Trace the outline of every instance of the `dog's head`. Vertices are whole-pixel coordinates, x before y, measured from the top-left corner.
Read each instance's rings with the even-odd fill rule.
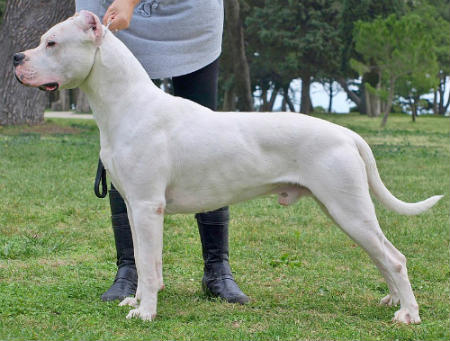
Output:
[[[54,91],[60,88],[74,88],[79,86],[89,74],[94,63],[96,51],[103,38],[104,28],[96,15],[88,11],[81,11],[68,19],[54,26],[41,37],[40,44],[35,48],[14,54],[13,61],[15,75],[19,82],[27,86],[36,87],[48,91]]]

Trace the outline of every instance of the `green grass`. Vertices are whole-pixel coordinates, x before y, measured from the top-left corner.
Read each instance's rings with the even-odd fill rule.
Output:
[[[435,194],[446,194],[445,198],[428,213],[412,217],[400,216],[376,204],[380,223],[387,237],[407,256],[410,279],[421,309],[422,324],[414,326],[397,325],[390,322],[396,309],[377,305],[387,291],[386,284],[366,255],[324,215],[312,199],[303,199],[296,205],[286,208],[278,205],[275,197],[263,198],[232,206],[230,235],[231,261],[235,276],[242,289],[251,297],[251,303],[243,307],[205,298],[200,289],[202,266],[199,237],[192,214],[165,217],[164,252],[164,272],[166,289],[159,294],[158,318],[151,323],[125,319],[128,308],[101,302],[99,296],[108,288],[115,273],[113,238],[110,225],[108,200],[96,199],[92,190],[99,146],[97,129],[92,121],[48,120],[45,125],[37,127],[0,128],[0,340],[110,340],[190,339],[199,340],[223,339],[230,340],[362,339],[367,340],[449,340],[449,164],[449,118],[420,117],[415,125],[405,116],[390,116],[387,129],[379,130],[379,121],[356,115],[336,115],[323,117],[358,131],[372,146],[384,182],[397,197],[409,201],[417,201]]]

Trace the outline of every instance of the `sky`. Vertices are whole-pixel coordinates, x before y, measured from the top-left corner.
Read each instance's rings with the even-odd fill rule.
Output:
[[[329,96],[320,83],[312,83],[310,94],[313,107],[322,106],[325,110],[328,108]],[[332,111],[339,113],[348,113],[350,108],[355,105],[351,100],[347,100],[347,96],[344,90],[339,87],[340,91],[333,97],[333,102]],[[301,80],[295,80],[295,85],[299,90],[301,86]],[[298,106],[300,102],[300,98],[298,98]]]
[[[326,110],[328,109],[329,96],[320,83],[312,83],[311,87],[310,92],[312,103],[314,107],[321,106]],[[339,113],[348,113],[350,108],[350,107],[354,106],[354,103],[348,100],[345,91],[341,90],[333,98],[333,102],[332,111]],[[295,108],[297,112],[299,112],[300,104],[300,99],[301,79],[294,79],[291,84],[291,89],[294,90],[294,97],[291,96]],[[281,107],[282,100],[282,96],[278,96],[275,102],[274,107],[274,111],[279,111]]]
[[[326,111],[328,107],[329,96],[320,83],[312,83],[310,93],[313,107],[322,106]],[[345,91],[338,87],[340,91],[334,96],[333,101],[332,112],[339,113],[348,113],[351,107],[354,107],[355,105],[352,101],[348,100]],[[300,99],[301,79],[294,79],[291,84],[291,88],[294,90],[295,94],[293,101],[294,106],[297,112],[299,111],[300,103]],[[282,96],[278,96],[277,100],[275,102],[274,107],[275,111],[280,110],[282,100]],[[446,98],[447,100],[450,89],[450,80],[448,80],[446,90]],[[431,94],[427,96],[424,96],[430,100],[433,100],[433,95]]]

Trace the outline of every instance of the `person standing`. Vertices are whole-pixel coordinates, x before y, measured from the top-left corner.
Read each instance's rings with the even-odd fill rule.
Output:
[[[138,59],[152,79],[172,78],[174,94],[215,110],[217,103],[218,61],[221,51],[224,13],[222,0],[76,0],[76,10],[90,10],[101,18],[104,24],[122,40]],[[231,303],[246,303],[250,300],[241,290],[234,280],[229,263],[228,233],[229,217],[228,206],[211,212],[199,213],[195,215],[201,240],[204,265],[204,274],[202,280],[202,288],[206,294],[223,299]],[[132,237],[125,202],[112,183],[109,195],[117,258],[118,270],[113,284],[102,296],[102,300],[107,301],[124,298],[135,294],[137,283],[137,273],[135,265]]]

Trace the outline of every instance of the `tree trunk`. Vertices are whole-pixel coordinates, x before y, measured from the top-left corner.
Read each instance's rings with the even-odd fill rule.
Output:
[[[386,111],[387,107],[387,102],[380,99],[379,98],[379,102],[380,112],[379,110],[380,114],[382,112],[384,113]]]
[[[390,80],[389,93],[386,106],[386,107],[381,125],[381,127],[383,127],[384,128],[387,122],[388,116],[390,112],[391,109],[394,96],[395,84],[396,79],[392,79]]]
[[[388,117],[388,113],[386,111],[386,114],[385,112],[382,120],[381,127],[383,127],[383,129],[386,125]]]
[[[245,52],[244,37],[244,32],[240,15],[240,6],[238,0],[227,0],[224,2],[225,6],[225,26],[228,32],[228,36],[230,40],[231,51],[233,67],[235,78],[235,93],[238,98],[238,108],[243,111],[253,111],[253,103],[249,68]]]
[[[347,80],[343,78],[340,78],[337,80],[346,93],[349,99],[354,102],[356,106],[357,106],[360,113],[362,114],[366,113],[365,100],[364,95],[362,95],[362,98],[360,97],[353,91],[348,87]],[[363,88],[363,83],[361,86],[361,93],[365,95],[365,92]]]
[[[327,112],[330,113],[332,112],[333,99],[334,95],[333,90],[333,80],[330,80],[329,84],[330,84],[329,96],[329,100]]]
[[[447,98],[447,102],[445,102],[446,82],[446,78],[448,78],[444,75],[443,75],[440,88],[440,94],[439,113],[441,115],[445,115],[450,105],[450,91]]]
[[[374,115],[372,111],[372,98],[367,88],[368,87],[364,87],[365,106],[366,110],[365,111],[368,117],[374,117]]]
[[[301,105],[300,112],[307,115],[311,113],[311,104],[310,91],[311,79],[309,75],[306,75],[301,78],[302,79],[301,94]]]
[[[412,113],[412,121],[415,122],[416,122],[417,112],[417,107],[418,99],[414,98],[410,98],[410,105]]]
[[[266,110],[264,109],[267,108],[268,103],[267,98],[268,89],[265,88],[260,91],[262,92],[261,94],[262,104],[259,106],[258,111],[262,112]]]
[[[366,86],[364,87],[365,105],[365,111],[368,117],[377,117],[381,115],[381,112],[384,112],[385,107],[386,109],[386,104],[381,102],[381,100],[377,95],[373,93]]]
[[[279,87],[275,85],[271,85],[268,89],[264,89],[262,95],[263,99],[263,103],[259,109],[260,112],[268,112],[273,111],[273,107],[277,96],[278,95]],[[267,97],[270,92],[270,98],[267,98]]]
[[[444,106],[442,115],[445,115],[450,105],[450,92],[449,92],[446,104]]]
[[[295,108],[289,96],[289,87],[283,89],[283,93],[285,104],[287,104],[288,107],[291,112],[296,112],[295,109]],[[284,109],[283,111],[285,111]]]
[[[222,110],[225,111],[235,111],[236,109],[236,104],[234,87],[233,85],[225,90],[224,97],[223,106]]]
[[[288,105],[290,111],[295,113],[296,112],[295,107],[292,102],[292,100],[290,98],[288,94],[286,94],[286,102]]]
[[[70,95],[70,90],[64,89],[66,90],[62,90],[57,93],[57,100],[53,101],[52,102],[50,108],[55,111],[67,111],[71,110]]]
[[[377,95],[370,93],[372,108],[372,113],[373,117],[377,117],[380,116],[381,112],[381,100]]]
[[[438,88],[439,97],[438,110],[439,115],[443,115],[445,113],[444,110],[444,105],[445,87],[445,77],[442,77],[442,72],[440,75],[440,80]]]
[[[281,112],[285,112],[287,111],[286,98],[283,94],[283,97],[281,105]]]
[[[272,90],[272,92],[268,105],[268,111],[273,111],[273,109],[275,102],[277,96],[279,91],[279,88],[275,86]]]
[[[75,89],[76,98],[75,102],[76,102],[75,110],[78,112],[84,113],[88,113],[92,111],[91,110],[88,100],[87,96],[84,92],[79,89]]]
[[[380,76],[376,86],[377,94],[371,94],[371,96],[375,99],[371,102],[374,104],[373,113],[375,117],[377,117],[381,115],[382,109],[382,103],[381,99],[378,94],[380,93],[381,83],[381,76]],[[383,104],[383,109],[387,109],[387,104],[386,102],[384,106]]]
[[[47,102],[47,95],[39,90],[21,85],[15,78],[12,66],[12,54],[37,46],[41,35],[52,26],[74,13],[74,1],[66,0],[7,0],[3,23],[0,32],[0,78],[2,82],[0,86],[0,125],[37,124],[43,122],[43,113]]]
[[[437,102],[438,92],[437,87],[434,87],[433,92],[433,113],[434,115],[438,115],[439,114],[438,107],[438,100]]]

